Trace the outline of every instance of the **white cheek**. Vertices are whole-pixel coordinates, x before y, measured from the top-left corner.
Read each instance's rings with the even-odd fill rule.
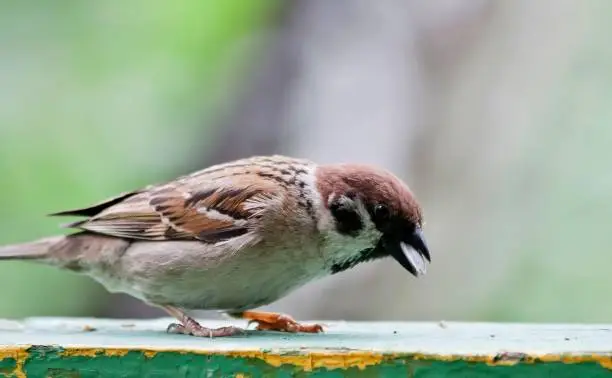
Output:
[[[312,195],[313,203],[313,207],[316,211],[317,227],[324,240],[321,250],[322,258],[329,264],[352,259],[365,249],[374,247],[378,242],[382,234],[377,230],[370,217],[365,207],[360,201],[356,201],[355,205],[364,224],[362,229],[357,236],[344,235],[337,232],[334,218],[325,204],[335,199],[337,194],[332,193],[327,198],[323,198],[316,188],[316,177],[314,173],[306,175],[302,179],[306,184],[304,190]]]
[[[374,247],[378,242],[382,235],[377,229],[375,225],[371,220],[364,205],[359,201],[356,202],[357,209],[361,217],[363,224],[363,228],[357,236],[352,236],[340,234],[335,231],[335,226],[331,225],[325,229],[330,230],[324,234],[325,240],[325,245],[323,253],[325,260],[335,263],[352,259],[365,249]],[[333,222],[333,217],[328,215],[326,222]]]

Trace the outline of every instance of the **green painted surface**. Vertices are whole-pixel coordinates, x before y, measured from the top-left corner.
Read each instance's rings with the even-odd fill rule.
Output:
[[[150,358],[139,352],[129,352],[126,356],[70,357],[61,357],[61,348],[39,347],[30,348],[30,355],[24,366],[24,372],[31,377],[143,377],[223,377],[240,374],[256,377],[264,376],[287,377],[303,376],[322,377],[343,377],[360,376],[366,373],[370,376],[409,377],[512,377],[516,376],[537,377],[610,377],[612,372],[596,363],[571,364],[559,363],[546,363],[522,364],[511,366],[489,366],[483,363],[470,363],[461,361],[447,362],[428,360],[412,360],[409,356],[390,359],[380,364],[361,369],[357,367],[330,370],[325,368],[319,368],[309,372],[290,364],[285,364],[277,367],[255,358],[234,358],[221,355],[202,355],[191,353],[161,352]]]
[[[0,359],[0,376],[11,376],[13,371],[15,371],[17,364],[16,360],[13,358],[3,358],[5,359]]]
[[[330,323],[326,333],[317,335],[293,335],[281,333],[251,331],[241,337],[211,339],[165,334],[164,330],[170,319],[146,321],[85,319],[52,319],[40,318],[20,322],[0,321],[0,377],[214,377],[241,376],[258,377],[349,377],[353,376],[410,377],[612,377],[612,325],[562,325],[433,323]],[[230,323],[218,321],[204,323],[211,326]]]

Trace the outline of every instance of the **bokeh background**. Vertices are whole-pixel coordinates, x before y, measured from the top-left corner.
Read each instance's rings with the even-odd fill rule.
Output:
[[[505,0],[372,1],[368,0],[252,0],[185,0],[177,2],[38,1],[0,3],[0,244],[15,243],[58,233],[57,220],[43,216],[50,212],[82,206],[154,182],[159,182],[222,161],[258,154],[282,153],[323,162],[354,161],[381,165],[396,172],[411,185],[425,207],[426,233],[434,258],[428,275],[417,281],[392,260],[373,263],[309,285],[269,307],[301,318],[362,320],[472,320],[554,322],[612,322],[612,165],[612,21],[612,2],[605,0]],[[56,315],[130,317],[151,317],[163,314],[123,295],[110,295],[90,279],[42,266],[8,261],[0,265],[0,317]]]

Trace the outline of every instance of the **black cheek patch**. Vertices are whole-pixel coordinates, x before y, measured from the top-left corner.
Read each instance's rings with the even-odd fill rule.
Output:
[[[335,203],[330,206],[330,210],[332,214],[336,221],[336,225],[337,231],[341,234],[354,236],[358,234],[360,230],[362,230],[364,226],[360,216],[356,211],[352,209],[348,209],[339,204]]]

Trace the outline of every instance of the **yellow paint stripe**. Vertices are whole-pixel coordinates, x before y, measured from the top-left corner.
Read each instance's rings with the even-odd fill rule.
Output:
[[[550,362],[558,362],[570,364],[581,363],[597,363],[603,367],[612,370],[612,355],[600,354],[576,355],[564,355],[560,354],[508,356],[502,358],[490,355],[474,356],[426,354],[387,354],[370,352],[338,351],[334,350],[302,353],[293,355],[263,352],[258,350],[248,351],[218,351],[153,348],[103,348],[69,347],[63,349],[60,355],[67,357],[88,357],[93,358],[101,356],[110,357],[122,357],[131,352],[141,352],[149,359],[162,352],[185,354],[190,353],[202,355],[216,355],[237,358],[254,358],[259,359],[272,366],[293,365],[301,368],[305,371],[311,371],[318,368],[333,369],[342,369],[355,368],[364,369],[369,366],[381,364],[386,361],[401,358],[446,362],[463,361],[477,363],[484,363],[495,366],[504,365],[513,365],[519,363],[533,363],[537,361]],[[13,374],[18,378],[26,378],[23,368],[25,362],[29,356],[29,344],[20,346],[0,347],[0,359],[13,358],[18,362]]]

